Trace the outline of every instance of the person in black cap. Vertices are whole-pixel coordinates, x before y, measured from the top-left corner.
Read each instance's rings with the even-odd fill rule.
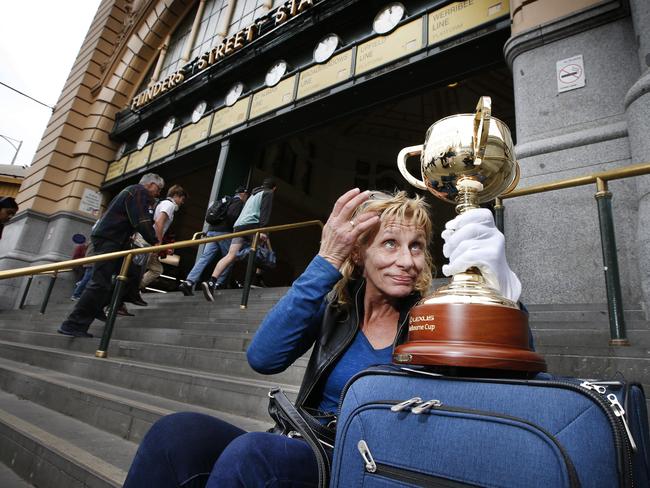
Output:
[[[273,196],[278,184],[274,178],[269,177],[264,180],[261,186],[254,189],[251,196],[246,203],[233,227],[233,231],[237,232],[267,226],[270,220]],[[216,265],[208,282],[202,282],[201,287],[207,301],[214,301],[213,291],[222,287],[222,277],[227,274],[237,257],[238,252],[245,246],[250,246],[254,234],[252,234],[246,236],[234,238],[225,256],[221,258]],[[263,240],[268,236],[262,235]]]
[[[0,197],[0,239],[2,236],[2,232],[5,224],[16,214],[18,210],[18,206],[14,198],[10,197]]]
[[[237,188],[233,197],[226,196],[210,204],[206,218],[209,224],[206,237],[213,237],[233,232],[233,225],[238,218],[251,192],[243,185]],[[193,295],[194,284],[199,281],[204,270],[212,261],[218,251],[222,257],[227,254],[231,244],[231,239],[225,239],[216,242],[208,243],[204,248],[203,252],[193,267],[185,280],[180,283],[179,288],[185,296]],[[230,267],[220,277],[219,286],[224,287],[229,275]]]

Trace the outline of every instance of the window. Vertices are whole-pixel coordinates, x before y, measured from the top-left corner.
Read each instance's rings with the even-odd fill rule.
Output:
[[[181,60],[185,45],[188,40],[191,29],[198,7],[198,1],[197,4],[185,17],[172,35],[158,80],[162,80],[182,67]]]
[[[203,15],[199,27],[195,44],[190,59],[200,56],[218,44],[215,39],[221,19],[228,4],[237,0],[207,0],[204,9]]]

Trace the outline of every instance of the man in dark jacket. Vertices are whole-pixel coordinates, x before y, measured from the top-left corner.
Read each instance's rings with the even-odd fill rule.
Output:
[[[219,251],[221,257],[225,256],[228,252],[232,239],[225,239],[215,242],[209,243],[205,246],[204,250],[185,280],[180,283],[179,288],[185,296],[193,295],[193,290],[194,286],[199,280],[205,268],[211,263]],[[235,191],[234,196],[230,199],[225,216],[221,222],[214,224],[210,224],[207,230],[206,237],[212,237],[227,234],[233,232],[233,226],[240,214],[244,205],[250,194],[249,190],[244,186],[240,186]],[[220,288],[225,286],[228,276],[228,269],[219,277],[218,286]],[[215,204],[211,203],[209,208]]]
[[[156,174],[150,173],[144,175],[138,184],[126,187],[111,201],[105,213],[93,227],[90,235],[95,254],[103,254],[128,249],[131,235],[137,230],[149,244],[154,245],[158,243],[149,209],[153,199],[157,197],[164,186],[164,180]],[[118,273],[121,259],[106,261],[101,261],[94,264],[91,279],[69,316],[58,328],[59,333],[73,337],[93,337],[87,331],[94,318],[105,319],[102,309],[109,301],[112,288],[112,276]]]

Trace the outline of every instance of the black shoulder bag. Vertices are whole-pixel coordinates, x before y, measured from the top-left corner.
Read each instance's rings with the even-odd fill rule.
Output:
[[[269,413],[276,423],[273,432],[282,434],[292,438],[297,437],[304,439],[312,449],[317,461],[319,473],[319,488],[328,488],[331,466],[331,459],[335,437],[335,429],[336,417],[332,415],[327,417],[328,424],[324,425],[314,416],[305,409],[301,408],[297,409],[280,388],[274,388],[269,391]]]

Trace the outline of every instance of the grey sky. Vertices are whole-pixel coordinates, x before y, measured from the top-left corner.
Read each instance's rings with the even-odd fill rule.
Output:
[[[0,81],[50,106],[55,105],[60,93],[99,4],[100,0],[25,0],[18,2],[4,1],[0,23]],[[0,135],[23,142],[16,160],[16,164],[31,164],[33,157],[51,114],[49,109],[0,85]],[[6,140],[0,137],[0,164],[9,164],[17,151]],[[19,143],[12,141],[15,146]]]

